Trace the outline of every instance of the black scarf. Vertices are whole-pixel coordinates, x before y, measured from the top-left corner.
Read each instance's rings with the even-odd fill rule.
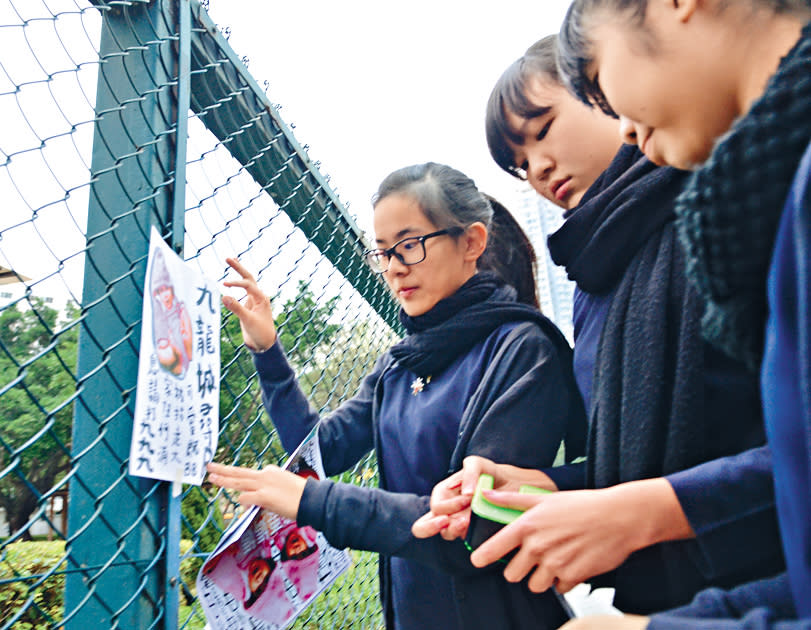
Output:
[[[476,274],[451,296],[442,300],[426,313],[412,318],[400,310],[400,321],[410,334],[389,350],[392,356],[406,368],[421,376],[434,376],[442,372],[458,357],[486,338],[498,327],[509,322],[531,321],[538,325],[554,345],[562,365],[565,380],[572,390],[576,389],[572,367],[572,351],[570,345],[555,324],[533,306],[516,302],[516,290],[503,282],[496,273],[485,271]],[[566,458],[572,459],[585,453],[585,441],[583,437],[582,414],[574,413],[566,430]]]
[[[767,308],[765,285],[777,228],[796,168],[811,138],[811,27],[811,23],[803,29],[801,38],[780,64],[762,96],[716,145],[706,163],[693,174],[676,204],[678,230],[687,253],[687,272],[708,304],[701,327],[704,337],[754,370],[760,365]]]
[[[549,237],[548,244],[553,262],[566,268],[569,279],[574,280],[583,291],[599,295],[612,289],[624,273],[629,263],[651,234],[673,219],[672,204],[659,202],[661,198],[673,199],[684,180],[672,169],[661,169],[645,158],[635,146],[623,145],[607,169],[586,192],[578,206],[564,215],[566,221],[560,229]]]
[[[614,291],[599,342],[594,371],[588,443],[588,482],[591,487],[605,487],[629,480],[654,477],[686,468],[706,459],[703,443],[703,342],[698,328],[703,307],[697,294],[687,286],[683,256],[675,235],[673,203],[689,173],[670,168],[657,168],[634,147],[623,147],[607,170],[589,190],[562,228],[548,240],[554,259],[567,264],[567,272],[582,290],[596,295]]]
[[[500,326],[511,321],[548,321],[536,308],[515,301],[516,290],[502,282],[494,272],[481,272],[476,274],[451,296],[442,300],[426,313],[416,317],[410,317],[401,308],[399,316],[402,324],[410,334],[400,342],[391,348],[391,353],[397,361],[420,376],[436,375],[444,370],[459,356],[465,353]]]

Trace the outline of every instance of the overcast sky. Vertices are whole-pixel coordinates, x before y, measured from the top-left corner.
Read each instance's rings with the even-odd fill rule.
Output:
[[[380,0],[311,0],[282,2],[265,0],[210,0],[209,14],[216,23],[231,30],[229,42],[238,54],[249,58],[249,70],[260,85],[267,79],[269,100],[282,105],[281,114],[302,144],[309,144],[311,158],[322,161],[322,168],[364,228],[369,229],[369,198],[385,175],[400,166],[429,160],[447,163],[472,176],[483,190],[508,201],[516,187],[515,180],[498,169],[488,155],[483,129],[484,108],[491,88],[504,69],[538,38],[557,31],[570,0],[537,0],[519,3],[451,0],[415,0],[397,3]]]
[[[395,3],[382,0],[210,0],[210,15],[221,27],[230,29],[229,43],[239,56],[248,57],[248,69],[260,86],[267,80],[269,100],[282,106],[281,115],[321,167],[363,229],[371,230],[370,198],[384,176],[400,166],[432,160],[449,164],[472,176],[482,189],[510,204],[521,184],[498,169],[488,155],[483,130],[484,107],[497,76],[536,40],[558,29],[569,0],[537,0],[510,8],[492,1],[422,0]],[[20,1],[0,0],[0,24],[4,24],[0,81],[0,157],[12,156],[0,171],[0,187],[5,205],[0,217],[0,263],[35,279],[34,292],[52,296],[66,289],[78,298],[81,280],[87,200],[99,19],[95,11],[78,11],[73,0]],[[207,216],[207,222],[224,221],[249,202],[263,221],[268,211],[261,203],[232,198],[241,188],[232,184],[210,201],[222,204],[219,214]],[[219,269],[223,257],[243,250],[238,239],[249,240],[257,229],[251,225],[209,250]],[[194,246],[204,245],[217,230],[211,227]],[[194,171],[201,182],[219,181],[217,172],[209,179]],[[195,217],[187,213],[187,228],[192,229]],[[194,161],[198,170],[213,160]],[[210,198],[210,190],[197,193]]]

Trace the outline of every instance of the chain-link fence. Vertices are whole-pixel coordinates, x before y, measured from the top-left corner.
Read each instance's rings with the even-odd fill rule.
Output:
[[[208,486],[185,486],[182,497],[173,497],[168,484],[127,476],[149,229],[154,224],[169,244],[211,278],[225,278],[225,256],[239,256],[272,298],[282,340],[314,406],[325,412],[353,393],[374,359],[396,337],[396,312],[381,282],[361,264],[362,234],[327,182],[201,5],[195,0],[0,0],[0,197],[4,202],[0,218],[0,628],[203,628],[205,621],[195,595],[195,573],[238,508],[227,495]],[[221,334],[222,369],[218,461],[255,466],[282,461],[285,456],[263,407],[252,362],[241,342],[238,321],[224,312]],[[380,628],[375,556],[357,553],[354,566],[297,621],[297,628]],[[375,483],[375,463],[369,458],[344,478],[362,484]]]

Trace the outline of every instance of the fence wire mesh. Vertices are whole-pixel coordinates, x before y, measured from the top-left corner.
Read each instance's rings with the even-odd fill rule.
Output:
[[[127,476],[149,228],[154,224],[169,244],[212,279],[226,277],[225,256],[238,256],[272,298],[280,337],[314,407],[325,413],[353,394],[374,360],[397,336],[395,310],[380,281],[361,264],[362,234],[324,177],[208,15],[197,1],[0,0],[0,194],[5,202],[0,218],[0,628],[201,628],[206,624],[195,594],[195,572],[239,509],[231,496],[208,486],[186,486],[176,499],[166,483]],[[241,342],[238,321],[224,310],[221,334],[222,369],[218,461],[253,466],[283,462],[285,455],[262,403],[252,360]],[[356,552],[354,565],[295,624],[301,628],[380,628],[375,556]],[[371,456],[342,477],[357,484],[375,484],[377,467]]]

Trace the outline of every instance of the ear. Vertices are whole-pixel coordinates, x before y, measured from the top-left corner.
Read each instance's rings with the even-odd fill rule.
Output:
[[[675,16],[680,22],[684,23],[688,22],[698,8],[698,5],[701,4],[702,0],[668,0],[672,4],[672,8],[675,12]]]
[[[478,260],[486,249],[488,235],[486,226],[480,222],[473,222],[467,229],[461,238],[465,247],[465,260],[474,262]]]

